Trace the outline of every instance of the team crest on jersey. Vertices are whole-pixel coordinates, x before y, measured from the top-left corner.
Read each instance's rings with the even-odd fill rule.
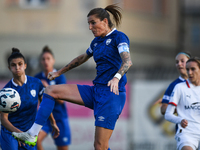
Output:
[[[97,45],[97,43],[95,43],[94,46],[95,48]]]
[[[53,79],[51,82],[50,80],[50,85],[55,85],[56,83]]]
[[[33,97],[37,96],[36,95],[36,90],[31,90],[30,92]]]
[[[107,39],[106,44],[107,45],[109,45],[111,43],[112,39]]]

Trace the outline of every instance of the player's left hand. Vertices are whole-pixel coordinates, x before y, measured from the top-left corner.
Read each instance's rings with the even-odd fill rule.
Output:
[[[23,144],[24,147],[26,144],[18,140],[18,143],[21,148]]]
[[[60,131],[56,123],[52,124],[51,123],[52,128],[53,138],[57,138],[60,134]]]
[[[110,91],[117,95],[119,95],[118,85],[119,81],[120,80],[114,77],[113,79],[108,82],[107,86],[110,86]]]
[[[184,128],[186,128],[188,125],[188,121],[185,119],[184,118],[181,122],[181,126]]]

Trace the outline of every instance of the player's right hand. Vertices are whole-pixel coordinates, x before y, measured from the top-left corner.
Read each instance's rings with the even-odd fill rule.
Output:
[[[49,80],[53,80],[57,77],[59,76],[58,72],[49,72],[47,77]]]

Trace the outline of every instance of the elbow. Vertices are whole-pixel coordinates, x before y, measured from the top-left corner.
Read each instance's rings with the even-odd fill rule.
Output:
[[[161,109],[161,114],[164,115],[165,115],[165,110],[162,109],[162,106]]]
[[[132,61],[130,61],[129,64],[129,69],[132,65]]]
[[[160,110],[162,115],[166,115],[165,114],[168,104],[163,103]]]
[[[165,115],[165,111],[162,111],[161,109],[161,114],[164,115]]]

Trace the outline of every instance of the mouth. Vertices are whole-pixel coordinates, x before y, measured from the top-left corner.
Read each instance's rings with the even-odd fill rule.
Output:
[[[189,79],[193,79],[193,77],[188,77]]]

